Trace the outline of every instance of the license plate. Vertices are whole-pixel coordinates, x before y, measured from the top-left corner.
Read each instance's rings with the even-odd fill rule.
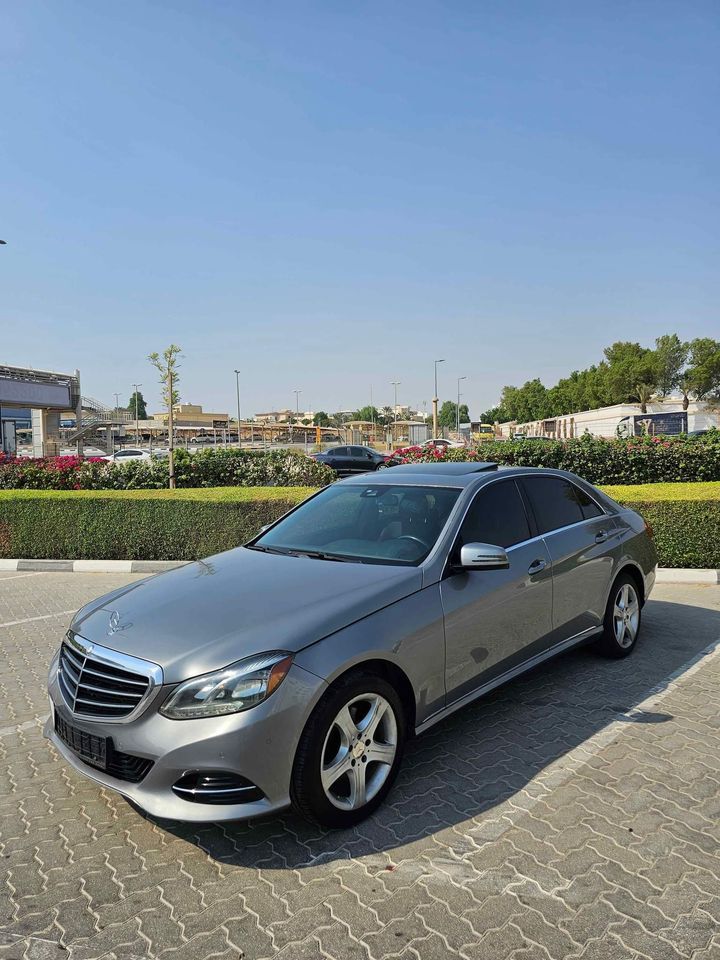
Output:
[[[59,738],[77,755],[85,762],[97,768],[105,770],[107,763],[107,738],[94,736],[68,723],[56,709],[55,714],[54,729]]]

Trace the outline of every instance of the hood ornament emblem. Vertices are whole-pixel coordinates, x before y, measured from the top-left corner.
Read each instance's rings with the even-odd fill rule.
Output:
[[[112,635],[120,629],[120,616],[117,610],[115,610],[110,614],[109,621],[109,627],[107,633],[108,637]]]

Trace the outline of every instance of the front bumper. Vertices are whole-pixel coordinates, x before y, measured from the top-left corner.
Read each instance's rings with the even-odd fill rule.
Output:
[[[309,714],[325,688],[325,682],[294,664],[281,686],[267,701],[245,712],[222,717],[190,720],[170,720],[157,712],[172,688],[160,687],[141,715],[131,722],[92,722],[74,717],[65,703],[52,669],[49,682],[51,715],[45,726],[44,735],[75,770],[103,786],[122,794],[153,816],[189,822],[245,820],[280,810],[290,805],[290,781],[297,744]],[[84,761],[56,734],[54,719],[56,710],[72,726],[95,737],[111,738],[115,750],[152,761],[153,765],[141,782],[133,783],[118,779]],[[226,804],[194,802],[182,798],[172,791],[173,784],[188,773],[218,771],[236,774],[248,780],[262,791],[263,798],[250,802]]]

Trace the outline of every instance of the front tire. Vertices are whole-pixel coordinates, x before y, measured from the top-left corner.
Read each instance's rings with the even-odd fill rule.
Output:
[[[291,797],[294,805],[303,815],[325,827],[345,828],[353,826],[374,812],[384,800],[391,788],[400,766],[406,737],[406,723],[401,700],[392,686],[380,676],[357,672],[343,679],[330,689],[314,710],[302,734],[296,755],[292,774]]]
[[[613,658],[622,658],[628,656],[635,647],[641,627],[641,607],[636,580],[626,572],[617,578],[611,590],[604,619],[604,632],[597,644],[598,651],[605,656]]]

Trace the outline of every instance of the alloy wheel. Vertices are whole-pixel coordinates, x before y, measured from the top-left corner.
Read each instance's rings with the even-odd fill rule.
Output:
[[[337,809],[357,811],[373,799],[388,778],[396,757],[398,737],[397,719],[390,703],[378,693],[366,693],[355,697],[342,707],[331,724],[325,739],[321,756],[321,782],[326,797]]]
[[[613,616],[613,624],[616,641],[621,648],[626,649],[632,646],[636,638],[639,626],[640,610],[638,598],[634,587],[628,583],[623,583],[619,589],[614,601]]]

